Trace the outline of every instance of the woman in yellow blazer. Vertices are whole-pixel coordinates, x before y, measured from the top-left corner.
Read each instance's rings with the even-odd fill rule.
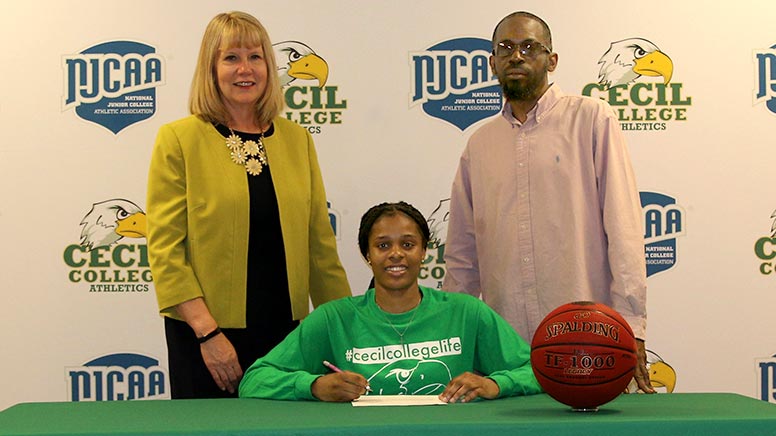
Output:
[[[325,193],[312,138],[305,129],[279,116],[284,103],[271,44],[265,29],[254,17],[238,11],[216,15],[205,31],[194,77],[189,105],[192,116],[161,126],[152,154],[149,174],[147,204],[149,256],[160,313],[165,317],[172,398],[197,398],[234,396],[244,370],[286,336],[309,311],[309,299],[316,305],[352,294],[337,254],[335,237],[329,221]]]

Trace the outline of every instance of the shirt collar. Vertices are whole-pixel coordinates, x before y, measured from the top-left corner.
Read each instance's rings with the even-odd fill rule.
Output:
[[[535,118],[536,122],[540,123],[547,113],[557,102],[564,94],[558,85],[552,83],[547,90],[540,98],[535,106],[528,112],[526,122],[527,123]],[[505,101],[501,114],[510,124],[522,125],[513,115],[511,106],[508,101]]]

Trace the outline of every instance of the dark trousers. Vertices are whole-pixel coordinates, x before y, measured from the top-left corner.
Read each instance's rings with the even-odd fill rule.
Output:
[[[227,391],[221,391],[216,384],[205,364],[201,354],[200,345],[193,330],[184,322],[165,317],[165,330],[168,352],[168,361],[171,395],[173,399],[208,398],[222,398],[237,397],[237,392],[231,394]],[[239,363],[244,371],[258,359],[268,352],[298,325],[298,321],[288,321],[284,323],[279,323],[275,320],[275,324],[270,326],[258,325],[244,329],[221,329],[224,334],[234,346],[237,352]]]

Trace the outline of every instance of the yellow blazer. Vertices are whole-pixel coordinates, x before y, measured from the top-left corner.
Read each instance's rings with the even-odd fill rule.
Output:
[[[249,192],[245,169],[231,161],[224,137],[209,123],[194,115],[160,127],[151,158],[147,191],[148,252],[160,313],[181,320],[174,308],[177,304],[202,296],[211,313],[222,328],[245,328],[249,218]],[[352,294],[336,249],[336,241],[330,224],[323,183],[312,138],[306,130],[285,118],[275,118],[274,133],[264,141],[278,203],[286,260],[291,306],[294,319],[302,319],[309,313],[309,298],[316,305]]]

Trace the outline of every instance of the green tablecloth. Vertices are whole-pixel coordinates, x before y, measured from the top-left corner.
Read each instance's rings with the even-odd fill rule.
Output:
[[[675,394],[623,395],[592,413],[575,412],[545,395],[437,406],[378,407],[352,407],[349,403],[291,402],[245,399],[59,403],[26,403],[13,406],[0,413],[0,435],[187,435],[322,434],[441,435],[465,434],[479,436],[492,435],[637,435],[776,435],[776,405],[735,394]]]

